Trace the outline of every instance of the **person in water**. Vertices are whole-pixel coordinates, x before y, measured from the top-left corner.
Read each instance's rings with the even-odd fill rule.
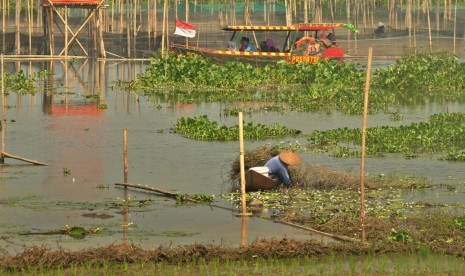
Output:
[[[291,151],[283,151],[278,155],[273,157],[263,165],[269,169],[269,173],[271,177],[275,176],[279,178],[280,182],[282,182],[284,186],[288,187],[293,183],[289,174],[288,166],[297,165],[301,165],[301,158],[295,153]]]

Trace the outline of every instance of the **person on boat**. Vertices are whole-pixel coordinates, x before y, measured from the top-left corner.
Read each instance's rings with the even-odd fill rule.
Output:
[[[326,48],[329,48],[334,45],[337,46],[338,44],[338,43],[335,38],[333,33],[329,33],[326,37],[327,38],[322,39],[323,46]]]
[[[260,44],[260,51],[262,52],[266,52],[268,51],[266,43],[266,41],[262,41]]]
[[[271,177],[275,176],[279,178],[280,182],[282,182],[284,186],[289,187],[292,182],[291,178],[289,174],[288,166],[297,165],[301,164],[301,158],[295,153],[291,151],[283,151],[278,155],[273,157],[263,165],[269,169],[269,173]]]
[[[261,42],[260,45],[260,51],[263,52],[280,52],[279,49],[276,48],[273,40],[272,39],[268,39],[266,40]]]
[[[254,50],[252,46],[252,45],[249,44],[250,41],[248,37],[242,37],[240,42],[241,46],[240,45],[239,51],[242,51],[253,52]]]
[[[374,32],[376,37],[385,37],[386,35],[386,30],[385,26],[383,22],[378,22],[378,26],[376,30]]]
[[[235,41],[228,41],[228,43],[227,47],[228,51],[234,51],[236,50],[236,46],[234,42]]]
[[[267,39],[266,42],[267,51],[270,52],[280,52],[279,49],[276,48],[273,40],[271,39]]]

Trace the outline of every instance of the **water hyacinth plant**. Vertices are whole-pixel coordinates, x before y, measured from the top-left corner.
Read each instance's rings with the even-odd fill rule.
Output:
[[[369,155],[381,155],[389,153],[398,153],[403,154],[408,157],[412,157],[422,154],[447,153],[447,158],[441,158],[459,161],[463,160],[459,158],[452,159],[458,155],[452,153],[465,149],[465,141],[463,137],[465,133],[465,113],[441,113],[430,116],[429,122],[413,123],[409,125],[372,127],[367,129],[366,152]],[[320,150],[331,151],[335,157],[347,157],[360,155],[359,146],[361,143],[361,131],[358,129],[338,128],[338,129],[323,131],[314,131],[309,135],[310,147],[316,150]],[[348,143],[353,145],[352,148],[342,143]]]
[[[223,141],[238,140],[238,125],[230,126],[220,126],[218,122],[210,120],[205,114],[204,116],[196,117],[179,118],[173,130],[175,133],[184,134],[188,139],[215,141]],[[244,139],[255,140],[271,137],[278,137],[295,134],[299,134],[300,130],[290,129],[278,124],[269,125],[257,124],[253,122],[244,124]]]
[[[302,63],[294,64],[281,62],[263,67],[256,67],[238,62],[232,62],[220,65],[200,57],[171,56],[167,61],[160,59],[153,59],[144,73],[139,75],[131,84],[131,89],[136,92],[145,94],[162,93],[166,96],[176,98],[179,94],[171,91],[167,94],[158,90],[170,87],[179,90],[202,90],[193,97],[213,101],[233,101],[237,102],[254,101],[272,101],[283,104],[288,104],[290,109],[304,112],[322,110],[339,110],[349,114],[361,114],[363,109],[363,98],[365,71],[360,65],[352,63],[341,63],[325,60],[315,64]],[[425,96],[460,97],[464,96],[465,65],[459,62],[457,58],[448,56],[444,53],[432,54],[408,54],[391,66],[374,70],[372,80],[370,95],[370,112],[388,111],[389,105],[402,103],[414,99],[424,101]],[[217,92],[206,97],[205,93],[219,90],[228,92],[227,96]],[[250,95],[246,91],[257,91],[268,92]]]
[[[386,68],[381,68],[377,70],[373,79],[373,86],[379,88],[389,91],[395,91],[399,94],[409,93],[420,93],[424,95],[436,93],[441,93],[453,95],[456,94],[462,94],[465,86],[465,64],[460,62],[456,56],[451,57],[444,53],[437,53],[435,54],[413,54],[405,55],[402,59],[398,60],[392,65]]]
[[[35,81],[33,77],[27,76],[25,74],[22,69],[16,73],[4,73],[5,79],[5,83],[4,83],[6,91],[14,91],[20,93],[31,93],[35,91]]]

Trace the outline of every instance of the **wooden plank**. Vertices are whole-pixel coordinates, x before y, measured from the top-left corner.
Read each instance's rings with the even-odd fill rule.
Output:
[[[175,198],[178,194],[173,192],[168,191],[152,187],[150,187],[146,185],[137,184],[121,183],[114,183],[114,185],[119,186],[130,187],[145,190],[156,192],[164,195],[167,196]]]
[[[25,158],[13,155],[5,152],[1,152],[0,154],[1,154],[6,158],[10,158],[26,162],[36,165],[49,166],[49,164],[44,163],[37,161]]]

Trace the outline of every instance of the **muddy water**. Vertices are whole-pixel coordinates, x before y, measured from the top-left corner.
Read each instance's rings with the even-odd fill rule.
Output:
[[[129,81],[144,69],[144,62],[113,62],[97,63],[75,61],[66,73],[61,62],[53,62],[54,75],[39,85],[36,95],[19,95],[12,92],[6,99],[6,152],[50,164],[46,167],[25,165],[21,162],[10,159],[0,169],[0,214],[2,218],[0,224],[1,246],[12,252],[21,251],[22,245],[43,244],[74,249],[126,241],[145,247],[199,243],[238,245],[262,238],[328,239],[311,233],[256,217],[243,221],[235,216],[236,212],[207,206],[177,205],[174,201],[139,191],[117,188],[112,184],[123,181],[123,151],[122,138],[123,128],[128,130],[128,182],[152,186],[182,194],[205,194],[218,196],[229,191],[230,185],[227,181],[227,173],[238,152],[238,144],[234,142],[204,142],[188,140],[169,131],[179,117],[205,115],[226,124],[234,124],[238,118],[221,116],[223,105],[218,103],[172,104],[155,97],[129,94],[116,88],[115,81]],[[437,161],[435,157],[410,160],[393,158],[368,158],[365,166],[367,173],[375,173],[426,176],[435,182],[463,186],[465,175],[462,164]],[[244,119],[268,124],[278,122],[291,128],[301,129],[305,133],[318,129],[329,129],[339,127],[361,127],[360,116],[347,116],[336,112],[328,113],[324,112],[308,113],[288,112],[282,113],[253,113]],[[404,123],[426,120],[430,114],[441,112],[460,112],[464,104],[442,103],[403,107],[399,111],[404,117]],[[302,153],[304,161],[359,174],[359,159],[337,159],[322,154]],[[66,225],[100,229],[98,234],[88,235],[83,239],[76,239],[62,235],[46,235],[36,234],[64,228]],[[408,200],[430,199],[453,203],[460,202],[461,192],[434,191],[428,194],[408,194]],[[12,72],[20,68],[29,73],[50,67],[49,63],[7,63],[7,71]],[[388,119],[387,115],[379,114],[369,118],[368,125],[397,124]],[[265,141],[271,143],[306,143],[304,137]],[[260,146],[265,142],[246,142],[246,150]],[[215,203],[231,209],[228,203],[216,198]],[[97,104],[107,104],[107,109],[96,109]],[[99,95],[100,100],[92,98],[94,94]]]

